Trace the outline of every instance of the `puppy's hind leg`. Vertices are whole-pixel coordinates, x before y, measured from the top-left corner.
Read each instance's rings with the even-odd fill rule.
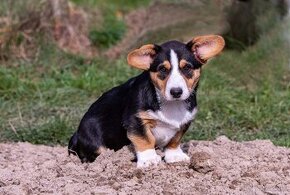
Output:
[[[77,131],[72,137],[69,142],[69,147],[68,145],[69,153],[71,153],[76,154],[81,160],[81,162],[93,162],[100,154],[100,153],[104,151],[104,144],[102,134],[103,136],[103,132],[101,131],[102,127],[96,118],[91,116],[87,116],[85,115],[81,122]]]

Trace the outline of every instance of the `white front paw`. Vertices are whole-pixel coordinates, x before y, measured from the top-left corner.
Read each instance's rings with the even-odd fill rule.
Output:
[[[183,161],[189,161],[190,159],[188,155],[184,153],[180,147],[179,147],[175,149],[166,149],[165,152],[165,157],[164,159],[167,163],[171,163]]]
[[[149,149],[142,152],[137,152],[137,168],[143,168],[148,167],[152,165],[157,165],[160,161],[161,163],[161,157],[156,153],[155,149]]]

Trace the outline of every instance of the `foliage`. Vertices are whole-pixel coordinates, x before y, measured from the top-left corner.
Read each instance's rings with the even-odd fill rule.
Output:
[[[241,52],[227,50],[220,56],[204,67],[198,94],[199,111],[196,119],[184,139],[213,139],[218,135],[226,135],[235,140],[270,139],[276,144],[290,147],[290,100],[289,44],[283,35],[289,36],[289,24],[285,22],[272,25],[270,31],[263,33],[256,44]],[[7,62],[0,62],[0,141],[26,141],[39,144],[67,144],[69,138],[76,129],[81,118],[90,105],[105,91],[125,81],[140,72],[129,68],[124,56],[117,60],[113,61],[106,59],[94,59],[89,61],[81,57],[67,54],[58,49],[52,42],[40,39],[38,58],[30,61],[18,61],[8,62],[12,64],[7,67]],[[104,21],[109,20],[115,21],[117,27],[110,29],[104,28],[96,33],[112,34],[114,28],[119,29],[124,28],[123,23],[118,23],[116,16],[105,16]],[[120,35],[116,36],[103,44],[107,46],[118,40]],[[92,3],[102,2],[97,0],[91,0]],[[131,6],[127,6],[124,10],[130,10]],[[73,0],[79,3],[85,2],[80,0]],[[120,5],[113,3],[109,6]]]
[[[133,9],[141,6],[148,5],[150,1],[148,0],[143,1],[127,0],[126,1],[122,0],[110,0],[112,1],[92,0],[87,1],[79,0],[73,0],[79,4],[91,4],[92,6],[96,5],[102,12],[104,18],[103,25],[101,29],[95,28],[90,31],[89,36],[93,44],[98,47],[103,48],[107,48],[117,43],[122,38],[126,31],[126,26],[124,22],[124,17],[123,19],[124,14]]]
[[[107,48],[117,43],[117,41],[121,40],[125,32],[126,28],[125,23],[121,20],[117,19],[113,14],[109,15],[106,15],[104,22],[103,28],[99,30],[95,29],[90,31],[89,36],[89,37],[94,45],[98,47],[102,47]]]
[[[225,36],[228,48],[232,48],[240,50],[244,49],[248,46],[254,44],[259,38],[262,34],[268,32],[276,24],[280,22],[282,17],[287,13],[287,9],[286,2],[282,0],[273,1],[255,0],[250,0],[248,1],[234,1],[231,5],[227,7],[227,18],[229,25],[228,32],[225,33]]]

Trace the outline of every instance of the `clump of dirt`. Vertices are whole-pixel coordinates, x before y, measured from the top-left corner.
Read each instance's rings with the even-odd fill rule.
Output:
[[[262,140],[243,142],[234,142],[225,137],[219,137],[213,141],[191,141],[183,145],[183,149],[192,157],[191,163],[181,163],[167,164],[163,162],[156,167],[147,168],[143,170],[137,169],[134,155],[130,147],[126,147],[116,152],[110,150],[100,155],[94,163],[88,164],[83,164],[74,156],[68,156],[66,147],[53,147],[38,145],[33,145],[28,143],[0,144],[0,194],[39,194],[43,193],[62,194],[131,194],[137,193],[142,194],[254,194],[289,194],[290,190],[290,148],[275,147],[270,141]],[[161,151],[157,152],[162,155]]]
[[[204,152],[197,152],[193,154],[192,154],[190,163],[189,167],[192,168],[197,171],[202,173],[206,173],[214,170],[214,162],[212,162],[211,157],[208,153]]]

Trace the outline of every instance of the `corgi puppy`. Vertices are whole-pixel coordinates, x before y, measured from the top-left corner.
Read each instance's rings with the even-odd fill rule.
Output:
[[[188,155],[184,153],[180,147],[180,143],[183,136],[189,127],[197,112],[197,104],[196,95],[202,67],[207,61],[220,53],[225,45],[225,41],[221,36],[215,35],[208,35],[204,36],[198,36],[194,38],[186,44],[176,41],[169,41],[160,45],[152,44],[148,44],[134,50],[128,54],[127,59],[129,65],[143,71],[140,75],[130,79],[122,85],[113,88],[105,93],[95,102],[91,106],[83,117],[77,130],[69,141],[69,153],[77,154],[82,162],[93,162],[97,156],[107,148],[117,150],[124,146],[132,143],[135,149],[137,160],[137,167],[146,167],[157,164],[161,161],[161,157],[156,153],[155,148],[158,147],[164,149],[164,160],[168,163],[190,160]]]

